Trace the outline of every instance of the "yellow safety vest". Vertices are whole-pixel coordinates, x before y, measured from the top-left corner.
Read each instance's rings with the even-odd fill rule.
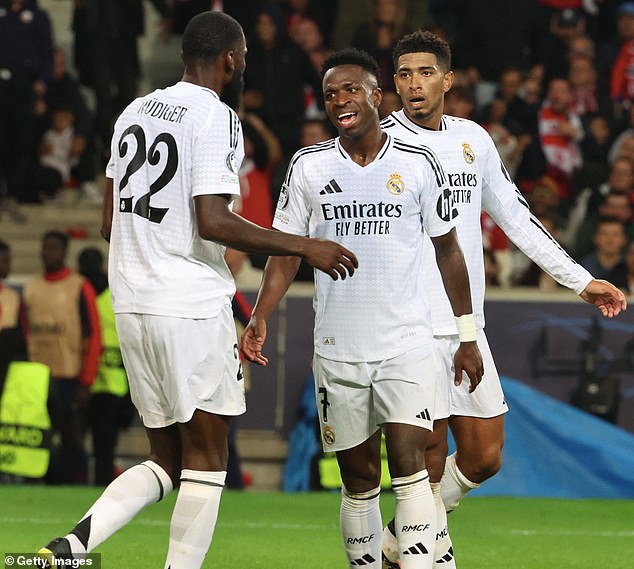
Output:
[[[0,401],[0,471],[20,476],[35,478],[42,478],[48,470],[50,456],[50,434],[51,424],[47,406],[50,372],[48,366],[39,362],[11,362],[8,369],[3,392]]]
[[[105,289],[102,293],[97,296],[96,303],[99,316],[101,330],[103,351],[100,360],[100,364],[97,376],[91,388],[92,393],[109,393],[121,397],[125,396],[129,391],[126,373],[123,366],[120,349],[120,345],[115,323],[115,319],[109,289]]]
[[[323,488],[330,489],[337,489],[342,487],[342,481],[336,456],[334,452],[327,452],[319,461],[319,468],[320,482]],[[391,478],[388,465],[385,438],[382,434],[381,447],[381,477],[380,484],[381,488],[391,488]]]

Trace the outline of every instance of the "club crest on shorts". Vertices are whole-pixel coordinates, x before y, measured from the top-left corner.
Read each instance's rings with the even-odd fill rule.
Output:
[[[392,173],[387,183],[387,188],[390,193],[394,195],[401,195],[404,191],[405,185],[400,174],[396,173]]]
[[[469,144],[470,143],[464,143],[462,144],[463,150],[463,156],[465,160],[468,164],[472,164],[475,160],[476,157],[474,152],[471,148]]]
[[[335,434],[333,430],[330,426],[324,426],[322,433],[323,438],[326,443],[327,444],[331,445],[335,443]]]

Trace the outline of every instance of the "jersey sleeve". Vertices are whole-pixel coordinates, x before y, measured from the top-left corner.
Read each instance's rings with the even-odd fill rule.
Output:
[[[571,257],[531,212],[527,201],[512,181],[502,162],[491,138],[486,133],[487,157],[482,183],[482,207],[493,219],[514,243],[531,259],[558,282],[580,294],[594,277]]]
[[[423,186],[421,204],[421,213],[424,229],[430,237],[436,237],[447,234],[450,230],[456,226],[458,213],[453,201],[453,196],[448,184],[448,180],[440,162],[435,154],[428,147],[421,147],[424,149],[423,160],[421,161]]]
[[[196,135],[192,149],[192,197],[210,194],[226,194],[234,196],[240,196],[240,189],[238,172],[244,156],[243,136],[240,122],[235,112],[223,104],[218,104],[208,118],[206,122]]]
[[[285,179],[281,189],[273,220],[273,228],[288,233],[304,236],[309,235],[309,225],[311,210],[307,195],[308,186],[305,181],[303,161],[296,154],[290,162]]]

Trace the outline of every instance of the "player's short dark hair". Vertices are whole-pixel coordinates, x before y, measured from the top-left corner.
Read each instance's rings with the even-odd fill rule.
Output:
[[[6,252],[6,253],[10,252],[10,249],[9,244],[2,240],[0,240],[0,252]]]
[[[54,230],[48,230],[43,236],[42,240],[52,239],[56,239],[62,244],[65,249],[67,249],[69,244],[69,239],[68,235],[60,231]]]
[[[322,64],[321,74],[322,78],[328,70],[341,65],[357,65],[371,74],[378,82],[379,68],[377,61],[371,55],[364,51],[354,48],[345,48],[331,54]]]
[[[418,30],[401,38],[397,43],[393,51],[393,58],[394,68],[398,70],[398,59],[403,55],[411,53],[430,53],[435,55],[438,62],[442,69],[445,73],[451,70],[451,50],[449,44],[441,37],[429,31]]]
[[[185,64],[194,64],[197,60],[211,61],[224,51],[231,50],[244,35],[242,27],[234,18],[222,12],[212,11],[206,11],[197,15],[190,20],[183,33],[181,47],[181,56]]]

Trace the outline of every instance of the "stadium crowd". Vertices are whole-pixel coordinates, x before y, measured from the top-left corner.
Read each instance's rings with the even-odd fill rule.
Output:
[[[241,113],[244,130],[246,156],[240,171],[242,216],[269,228],[287,163],[297,149],[332,137],[334,133],[324,114],[319,71],[324,60],[337,48],[351,46],[365,50],[377,60],[384,97],[380,110],[381,119],[401,107],[394,87],[392,49],[401,36],[422,27],[443,36],[452,46],[455,83],[446,97],[446,113],[476,121],[490,133],[512,177],[542,223],[553,232],[570,255],[600,279],[606,279],[625,290],[634,292],[634,105],[634,2],[614,0],[442,0],[251,0],[151,0],[151,9],[141,0],[94,0],[74,3],[72,26],[74,49],[69,55],[57,47],[50,17],[34,0],[0,0],[0,210],[17,222],[23,221],[20,203],[39,203],[48,208],[63,188],[71,188],[89,202],[101,203],[103,172],[109,156],[112,127],[119,112],[135,98],[142,73],[138,42],[144,31],[144,9],[160,17],[161,38],[181,35],[191,17],[209,9],[225,10],[244,26],[248,47]],[[488,284],[537,286],[546,290],[560,286],[514,247],[485,212],[482,218]],[[14,327],[18,320],[0,303],[0,329]],[[85,279],[81,285],[94,303],[94,287]],[[15,304],[14,299],[0,288],[0,302]],[[297,278],[312,279],[312,270],[300,270]],[[253,265],[263,267],[263,259],[251,256]],[[78,388],[92,380],[81,377]],[[2,245],[0,253],[8,255],[8,246]]]

